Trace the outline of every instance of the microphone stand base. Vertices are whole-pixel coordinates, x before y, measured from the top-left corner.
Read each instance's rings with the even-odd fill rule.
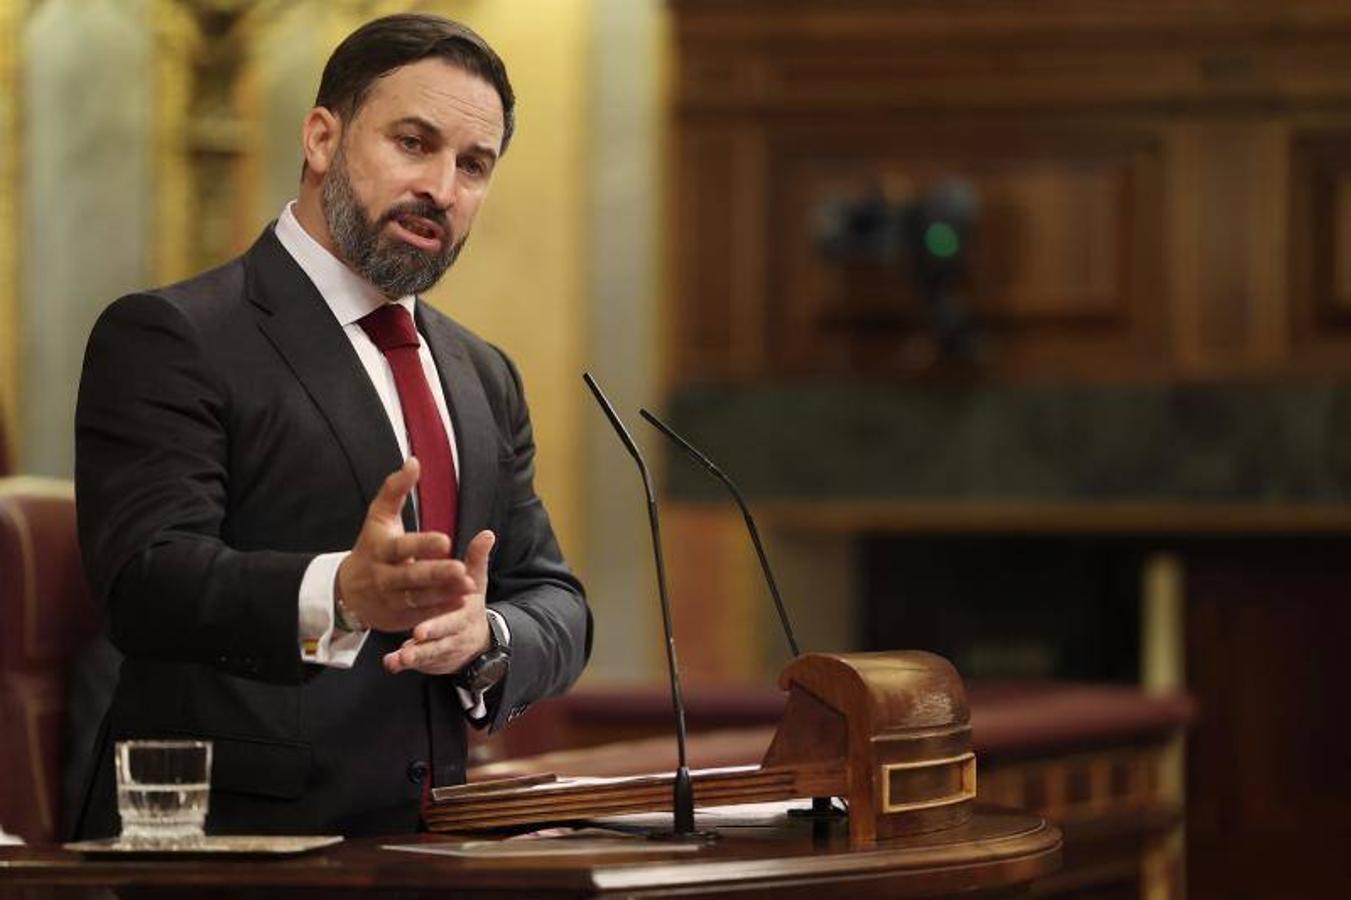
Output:
[[[847,818],[848,810],[835,806],[833,797],[813,797],[811,807],[797,807],[788,810],[788,816],[795,818],[801,818],[826,821]]]

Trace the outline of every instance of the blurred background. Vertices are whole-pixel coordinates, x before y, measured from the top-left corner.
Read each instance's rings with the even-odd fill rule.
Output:
[[[594,372],[660,470],[679,650],[686,678],[712,699],[768,690],[788,656],[739,515],[713,483],[635,416],[640,405],[658,411],[737,479],[756,511],[805,650],[929,649],[950,657],[971,684],[1098,685],[1196,705],[1152,727],[1155,773],[1180,816],[1135,833],[1124,876],[1085,881],[1084,896],[1298,896],[1348,884],[1346,865],[1323,850],[1347,839],[1347,747],[1336,735],[1339,657],[1351,623],[1351,241],[1351,6],[1337,0],[963,0],[0,0],[0,473],[70,477],[74,399],[85,338],[98,312],[119,293],[183,278],[242,252],[296,191],[299,131],[328,52],[359,22],[408,8],[443,13],[477,28],[504,56],[518,95],[518,129],[462,261],[427,299],[511,353],[525,376],[539,446],[538,486],[597,613],[597,646],[583,686],[634,696],[660,680],[663,660],[641,483],[579,379]],[[1044,773],[1007,796],[1034,807],[1073,806],[1074,784]]]

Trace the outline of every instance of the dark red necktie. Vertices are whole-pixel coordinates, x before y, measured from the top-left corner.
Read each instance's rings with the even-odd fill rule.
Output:
[[[448,437],[419,357],[419,340],[411,315],[401,304],[387,303],[360,319],[359,324],[387,360],[392,370],[410,446],[410,453],[420,461],[420,476],[417,489],[420,530],[446,533],[454,543],[457,508],[457,480]]]

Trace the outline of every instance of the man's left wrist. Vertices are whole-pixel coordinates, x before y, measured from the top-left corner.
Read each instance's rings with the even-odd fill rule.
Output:
[[[481,694],[500,682],[505,676],[509,666],[510,650],[509,630],[500,614],[491,609],[485,611],[488,628],[488,645],[486,649],[470,661],[452,676],[456,685],[472,693]]]

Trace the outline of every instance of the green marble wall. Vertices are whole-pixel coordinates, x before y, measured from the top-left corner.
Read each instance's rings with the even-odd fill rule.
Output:
[[[756,388],[701,387],[679,391],[668,405],[672,423],[730,473],[750,496],[1077,501],[1171,501],[1314,504],[1351,503],[1351,385],[1323,383],[1300,385],[1241,384],[1128,387],[901,387],[859,384],[820,384]],[[670,491],[683,499],[715,498],[720,489],[684,462],[669,465]]]

